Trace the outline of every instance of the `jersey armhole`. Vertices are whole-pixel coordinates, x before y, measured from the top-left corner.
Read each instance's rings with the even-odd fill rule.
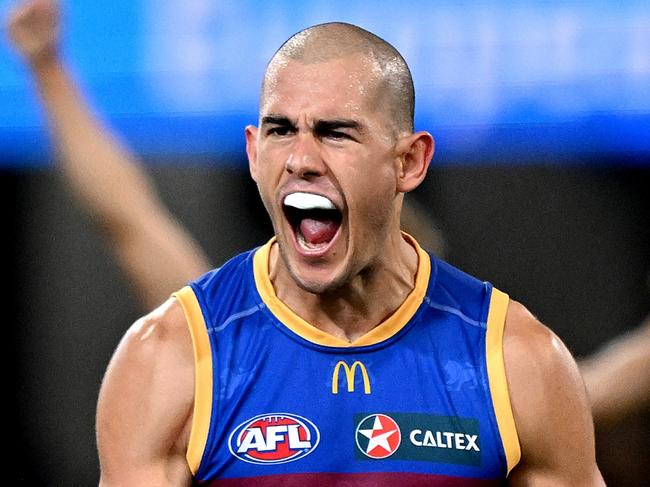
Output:
[[[502,443],[506,458],[508,474],[519,463],[521,456],[521,450],[511,405],[506,375],[503,348],[503,338],[506,316],[509,300],[508,295],[493,287],[491,295],[487,323],[486,346],[486,357],[489,385],[493,406]]]
[[[195,374],[194,400],[193,413],[190,435],[186,456],[187,463],[193,475],[196,476],[206,446],[210,423],[212,406],[212,358],[210,342],[204,318],[197,298],[191,286],[187,286],[172,295],[179,301],[186,318],[193,343]]]

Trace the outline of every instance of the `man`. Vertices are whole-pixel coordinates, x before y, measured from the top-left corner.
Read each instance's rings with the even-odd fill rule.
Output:
[[[398,229],[403,194],[421,183],[434,150],[430,134],[412,131],[412,86],[407,67],[394,49],[362,29],[340,23],[309,28],[287,42],[268,65],[261,97],[260,128],[246,128],[250,168],[272,220],[276,237],[261,249],[243,255],[201,279],[134,324],[118,348],[106,374],[98,406],[98,439],[103,485],[189,485],[193,477],[200,482],[272,484],[339,483],[421,485],[479,485],[508,476],[511,485],[603,485],[594,460],[590,417],[576,366],[562,344],[519,305],[501,293],[428,256]]]
[[[260,126],[245,128],[251,173],[274,225],[275,237],[266,246],[238,257],[192,284],[134,325],[119,346],[107,372],[99,400],[98,437],[104,485],[141,485],[188,484],[192,476],[204,484],[227,478],[226,484],[336,482],[472,485],[509,477],[513,485],[603,485],[594,458],[591,418],[581,379],[573,360],[561,343],[520,305],[495,289],[432,259],[398,229],[403,195],[421,184],[434,150],[430,134],[412,131],[413,93],[409,70],[396,50],[372,34],[347,24],[325,24],[302,31],[284,44],[268,65],[260,100]],[[346,368],[347,392],[342,392],[337,368]],[[459,363],[465,373],[443,377]]]

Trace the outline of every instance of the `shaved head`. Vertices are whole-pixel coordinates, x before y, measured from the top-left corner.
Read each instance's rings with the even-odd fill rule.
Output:
[[[268,93],[273,91],[278,72],[290,62],[294,61],[304,64],[320,63],[353,56],[362,57],[369,72],[372,86],[370,87],[374,103],[382,107],[396,132],[400,133],[413,131],[414,102],[414,88],[411,73],[404,59],[394,47],[379,37],[355,25],[344,23],[326,23],[310,27],[297,33],[287,40],[276,52],[267,66],[261,92],[261,107]]]

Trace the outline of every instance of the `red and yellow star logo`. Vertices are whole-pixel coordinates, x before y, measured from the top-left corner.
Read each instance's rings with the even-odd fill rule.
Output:
[[[389,416],[382,414],[374,414],[368,416],[359,422],[356,432],[356,442],[359,449],[367,456],[374,459],[381,459],[389,457],[398,449],[401,442],[401,432],[397,423]]]

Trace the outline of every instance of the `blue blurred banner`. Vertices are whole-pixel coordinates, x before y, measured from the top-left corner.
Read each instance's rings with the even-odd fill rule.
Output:
[[[456,2],[446,1],[354,2],[339,0],[304,2],[283,1],[147,0],[116,0],[98,3],[74,0],[63,2],[66,55],[93,104],[136,151],[146,154],[190,154],[243,155],[243,125],[256,122],[258,93],[264,66],[277,47],[291,34],[311,24],[335,20],[349,21],[371,30],[398,47],[412,67],[416,88],[416,128],[430,130],[437,139],[437,164],[486,161],[566,163],[611,157],[643,164],[650,158],[650,1],[488,1]],[[3,36],[0,49],[0,164],[41,164],[49,153],[41,113],[29,77]]]

